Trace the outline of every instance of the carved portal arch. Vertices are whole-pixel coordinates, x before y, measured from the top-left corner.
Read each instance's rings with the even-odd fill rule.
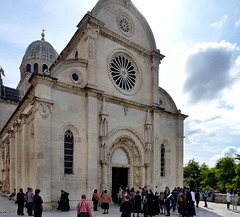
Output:
[[[108,186],[110,186],[110,190],[112,190],[112,169],[113,167],[124,168],[128,168],[128,184],[129,186],[138,187],[143,185],[144,181],[144,156],[145,152],[143,139],[135,132],[131,129],[115,129],[108,134],[108,143],[107,147],[108,147],[107,153],[108,177]],[[126,155],[128,159],[128,163],[126,164],[116,164],[112,163],[112,157],[114,153],[114,152],[119,149],[120,149],[125,152]]]

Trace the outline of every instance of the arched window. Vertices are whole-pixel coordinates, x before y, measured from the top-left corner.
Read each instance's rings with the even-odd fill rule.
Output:
[[[35,63],[34,66],[34,73],[38,73],[38,63]]]
[[[69,130],[65,132],[64,139],[64,174],[73,174],[73,150],[74,152],[73,133]]]
[[[26,70],[27,72],[31,72],[31,65],[29,64],[26,65]]]
[[[42,72],[46,71],[44,70],[49,68],[48,67],[46,64],[45,64],[43,64],[42,68]]]
[[[161,146],[161,176],[165,176],[165,148],[163,144]]]

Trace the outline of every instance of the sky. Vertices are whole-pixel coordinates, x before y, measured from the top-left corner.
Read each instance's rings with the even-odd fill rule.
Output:
[[[182,113],[189,116],[184,123],[184,164],[193,159],[201,164],[205,163],[210,167],[214,167],[217,160],[227,156],[235,158],[235,154],[240,154],[240,46],[240,6],[239,1],[235,0],[222,1],[216,0],[131,0],[148,22],[154,35],[157,47],[165,57],[162,61],[159,70],[159,86],[165,89],[171,96]],[[58,53],[63,50],[77,29],[76,26],[87,12],[92,10],[98,0],[20,0],[1,0],[1,5],[5,7],[0,14],[0,65],[4,69],[6,77],[2,77],[5,86],[16,87],[20,78],[19,68],[24,54],[29,44],[36,40],[40,40],[42,29],[45,29],[45,40],[51,43]]]

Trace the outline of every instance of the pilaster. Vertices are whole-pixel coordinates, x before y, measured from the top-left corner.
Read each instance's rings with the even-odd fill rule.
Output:
[[[23,189],[26,189],[28,187],[28,183],[27,170],[28,172],[27,163],[27,151],[28,151],[26,146],[27,132],[27,127],[26,118],[27,118],[25,114],[21,114],[23,115],[20,115],[21,125],[21,151],[20,149],[21,157],[21,185]]]
[[[18,191],[22,186],[21,179],[21,146],[20,131],[21,127],[19,122],[15,122],[13,125],[13,129],[15,137],[14,139],[15,143],[14,146],[15,144],[15,187]]]
[[[97,98],[94,94],[88,93],[87,98],[87,130],[86,128],[87,136],[87,181],[86,179],[87,187],[87,191],[89,195],[91,195],[93,186],[97,186],[98,171],[96,170],[98,163],[99,158],[98,137],[98,119],[97,102]]]
[[[87,24],[87,34],[86,38],[88,45],[88,87],[96,88],[98,86],[97,81],[96,63],[96,40],[99,34],[99,29],[94,27],[89,24]]]
[[[157,53],[154,51],[150,54],[152,54],[152,60],[151,58],[152,63],[151,66],[152,82],[152,99],[154,104],[159,102],[159,95],[158,91],[159,87],[159,65],[162,58],[163,60],[164,56],[159,53]]]
[[[51,142],[51,117],[52,107],[54,102],[48,99],[46,99],[35,97],[31,103],[33,106],[33,111],[35,115],[34,121],[35,129],[39,129],[34,133],[35,141],[35,149],[36,175],[36,185],[35,187],[41,189],[41,195],[43,199],[44,203],[44,209],[48,210],[52,210],[52,201],[51,194],[52,186],[51,188],[52,172],[52,151],[53,153]]]
[[[13,130],[9,130],[8,132],[10,145],[10,191],[12,192],[15,187],[16,189],[15,184],[15,148],[16,148],[15,144],[15,140],[14,132]]]

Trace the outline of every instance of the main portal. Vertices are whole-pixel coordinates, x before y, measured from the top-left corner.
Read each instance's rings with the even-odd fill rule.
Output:
[[[125,188],[128,184],[128,168],[123,168],[113,167],[112,170],[112,194],[113,202],[118,202],[117,193],[118,195],[119,187]]]

